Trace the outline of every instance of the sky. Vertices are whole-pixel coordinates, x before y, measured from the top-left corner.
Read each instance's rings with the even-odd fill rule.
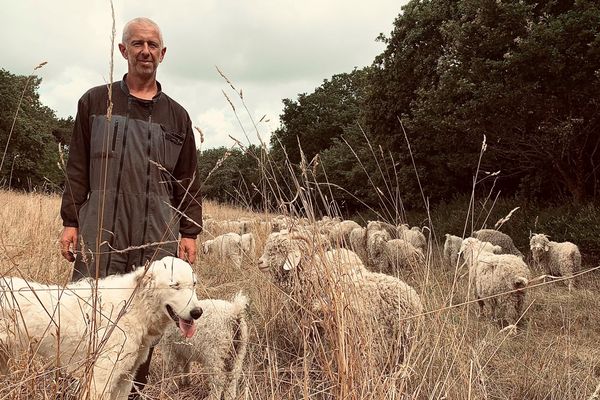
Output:
[[[197,146],[202,150],[223,146],[230,147],[235,144],[234,138],[244,145],[261,141],[268,143],[271,133],[280,126],[279,117],[283,109],[282,98],[296,99],[299,93],[310,93],[333,75],[370,65],[375,57],[385,49],[385,45],[375,40],[380,33],[389,36],[396,18],[407,0],[373,0],[369,2],[354,0],[220,0],[185,0],[168,2],[159,0],[113,0],[116,31],[112,80],[120,80],[126,71],[126,62],[118,51],[123,25],[132,18],[143,16],[153,19],[161,27],[167,51],[157,75],[164,91],[187,109],[193,124],[203,132],[203,144],[197,137]],[[89,0],[0,0],[2,4],[0,18],[0,34],[4,43],[0,67],[18,75],[29,75],[35,66],[44,61],[49,63],[35,73],[43,79],[39,92],[42,103],[55,110],[58,117],[75,116],[77,99],[88,89],[110,81],[111,37],[112,21],[110,0]],[[218,73],[217,68],[226,76],[235,89]]]

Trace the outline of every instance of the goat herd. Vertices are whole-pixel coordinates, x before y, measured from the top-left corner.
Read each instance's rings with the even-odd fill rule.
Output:
[[[280,217],[268,222],[269,234],[257,266],[291,299],[290,303],[304,307],[321,318],[333,309],[343,309],[355,319],[353,331],[361,330],[364,337],[377,336],[372,354],[377,363],[388,367],[397,365],[404,360],[414,339],[415,329],[425,309],[419,294],[400,278],[413,271],[424,270],[431,253],[429,228],[410,227],[404,223],[397,226],[381,221],[371,221],[364,227],[353,221],[326,217],[314,223]],[[446,233],[443,251],[443,262],[447,267],[457,271],[467,266],[468,286],[479,306],[480,316],[484,316],[486,304],[490,310],[489,316],[501,325],[517,324],[522,317],[526,290],[532,279],[530,270],[522,254],[508,235],[494,229],[481,229],[465,239]],[[218,221],[208,218],[205,222],[206,233],[232,229],[242,234],[228,232],[203,242],[204,254],[226,260],[239,267],[245,259],[254,259],[256,241],[250,227],[259,221]],[[530,240],[532,258],[549,276],[562,277],[570,292],[574,286],[572,276],[581,269],[581,256],[577,246],[569,242],[559,243],[551,241],[543,234],[532,234]]]

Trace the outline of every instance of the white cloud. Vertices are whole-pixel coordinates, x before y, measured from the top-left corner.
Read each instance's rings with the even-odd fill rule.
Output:
[[[152,18],[161,26],[168,51],[158,75],[165,92],[182,104],[189,112],[194,125],[200,126],[206,136],[205,148],[232,145],[231,135],[246,143],[245,130],[250,142],[257,143],[256,132],[247,112],[215,68],[219,67],[242,93],[250,114],[256,122],[266,113],[265,121],[259,123],[258,132],[267,143],[271,132],[278,127],[283,98],[295,99],[298,93],[309,93],[332,75],[368,65],[385,47],[374,40],[380,32],[389,33],[404,1],[390,0],[376,0],[369,2],[334,0],[323,1],[259,0],[248,2],[206,0],[201,2],[186,0],[168,4],[161,0],[114,2],[118,44],[124,22],[140,15]],[[21,0],[3,5],[3,11],[0,17],[0,33],[5,40],[2,67],[16,74],[27,75],[40,61],[48,61],[48,65],[38,71],[43,80],[40,91],[42,102],[53,109],[62,117],[75,114],[77,99],[89,88],[106,82],[109,78],[111,19],[110,4],[105,1],[64,0],[59,2],[42,2],[35,0]],[[127,68],[116,48],[113,78],[119,80]],[[225,89],[234,103],[243,128],[223,95]]]

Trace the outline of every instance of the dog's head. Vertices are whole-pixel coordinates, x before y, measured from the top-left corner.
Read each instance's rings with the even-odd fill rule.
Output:
[[[161,304],[162,311],[174,321],[180,330],[183,336],[188,338],[193,336],[196,330],[195,322],[202,314],[202,310],[199,305],[199,300],[195,292],[196,278],[191,266],[186,262],[178,258],[172,257],[164,257],[162,259],[152,262],[142,279],[142,285],[146,287],[152,287]]]

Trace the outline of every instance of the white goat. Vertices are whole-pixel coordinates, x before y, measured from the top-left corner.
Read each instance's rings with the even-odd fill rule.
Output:
[[[352,230],[349,235],[350,249],[356,253],[362,261],[364,265],[368,265],[367,239],[367,228],[360,227]]]
[[[460,250],[462,243],[463,239],[457,236],[449,234],[445,234],[446,239],[444,244],[443,253],[444,259],[444,263],[451,268],[456,268],[458,263]]]
[[[530,275],[529,269],[523,260],[519,256],[508,254],[494,254],[493,252],[501,251],[500,247],[474,238],[467,238],[462,242],[461,251],[469,268],[469,281],[479,305],[481,315],[483,315],[485,302],[489,302],[492,318],[504,323],[507,319],[507,308],[510,302],[513,306],[515,314],[511,318],[514,323],[520,318],[523,308],[525,297],[525,289],[529,283]]]
[[[534,261],[540,265],[544,269],[547,274],[566,277],[572,277],[574,273],[581,269],[581,255],[578,246],[570,242],[558,242],[550,241],[548,237],[544,234],[534,234],[530,240],[530,246]],[[574,285],[573,279],[568,279],[568,290],[571,291]]]
[[[386,273],[396,276],[402,271],[410,270],[409,271],[423,270],[425,266],[425,258],[423,252],[418,248],[414,246],[410,243],[402,239],[391,239],[385,243],[385,252],[387,259],[387,269],[380,271]]]
[[[352,230],[361,227],[359,224],[354,221],[350,220],[344,220],[334,225],[327,230],[327,234],[332,245],[336,247],[348,247],[350,242],[350,234]]]
[[[403,320],[406,318],[421,314],[423,310],[422,302],[414,289],[396,277],[367,271],[357,255],[346,249],[337,249],[324,252],[314,246],[312,239],[304,235],[279,233],[270,235],[265,246],[264,252],[258,263],[260,269],[271,276],[278,286],[295,297],[298,303],[307,302],[325,304],[346,300],[345,304],[334,304],[354,317],[346,322],[361,324],[374,332],[377,337],[386,338],[383,342],[374,344],[379,362],[385,363],[390,354],[395,354],[398,358],[393,364],[403,359],[405,353],[410,347],[415,320]]]
[[[255,237],[253,233],[247,233],[242,235],[241,236],[241,248],[244,253],[251,259],[254,259],[255,251],[256,253],[256,244]]]
[[[207,255],[217,257],[221,259],[231,261],[236,268],[241,268],[242,258],[242,239],[240,235],[236,233],[227,233],[218,236],[213,239],[206,240],[203,244],[203,253]]]
[[[420,228],[415,226],[409,229],[408,224],[402,224],[397,227],[396,237],[404,240],[411,244],[418,249],[425,255],[427,251],[427,241],[425,236]]]

